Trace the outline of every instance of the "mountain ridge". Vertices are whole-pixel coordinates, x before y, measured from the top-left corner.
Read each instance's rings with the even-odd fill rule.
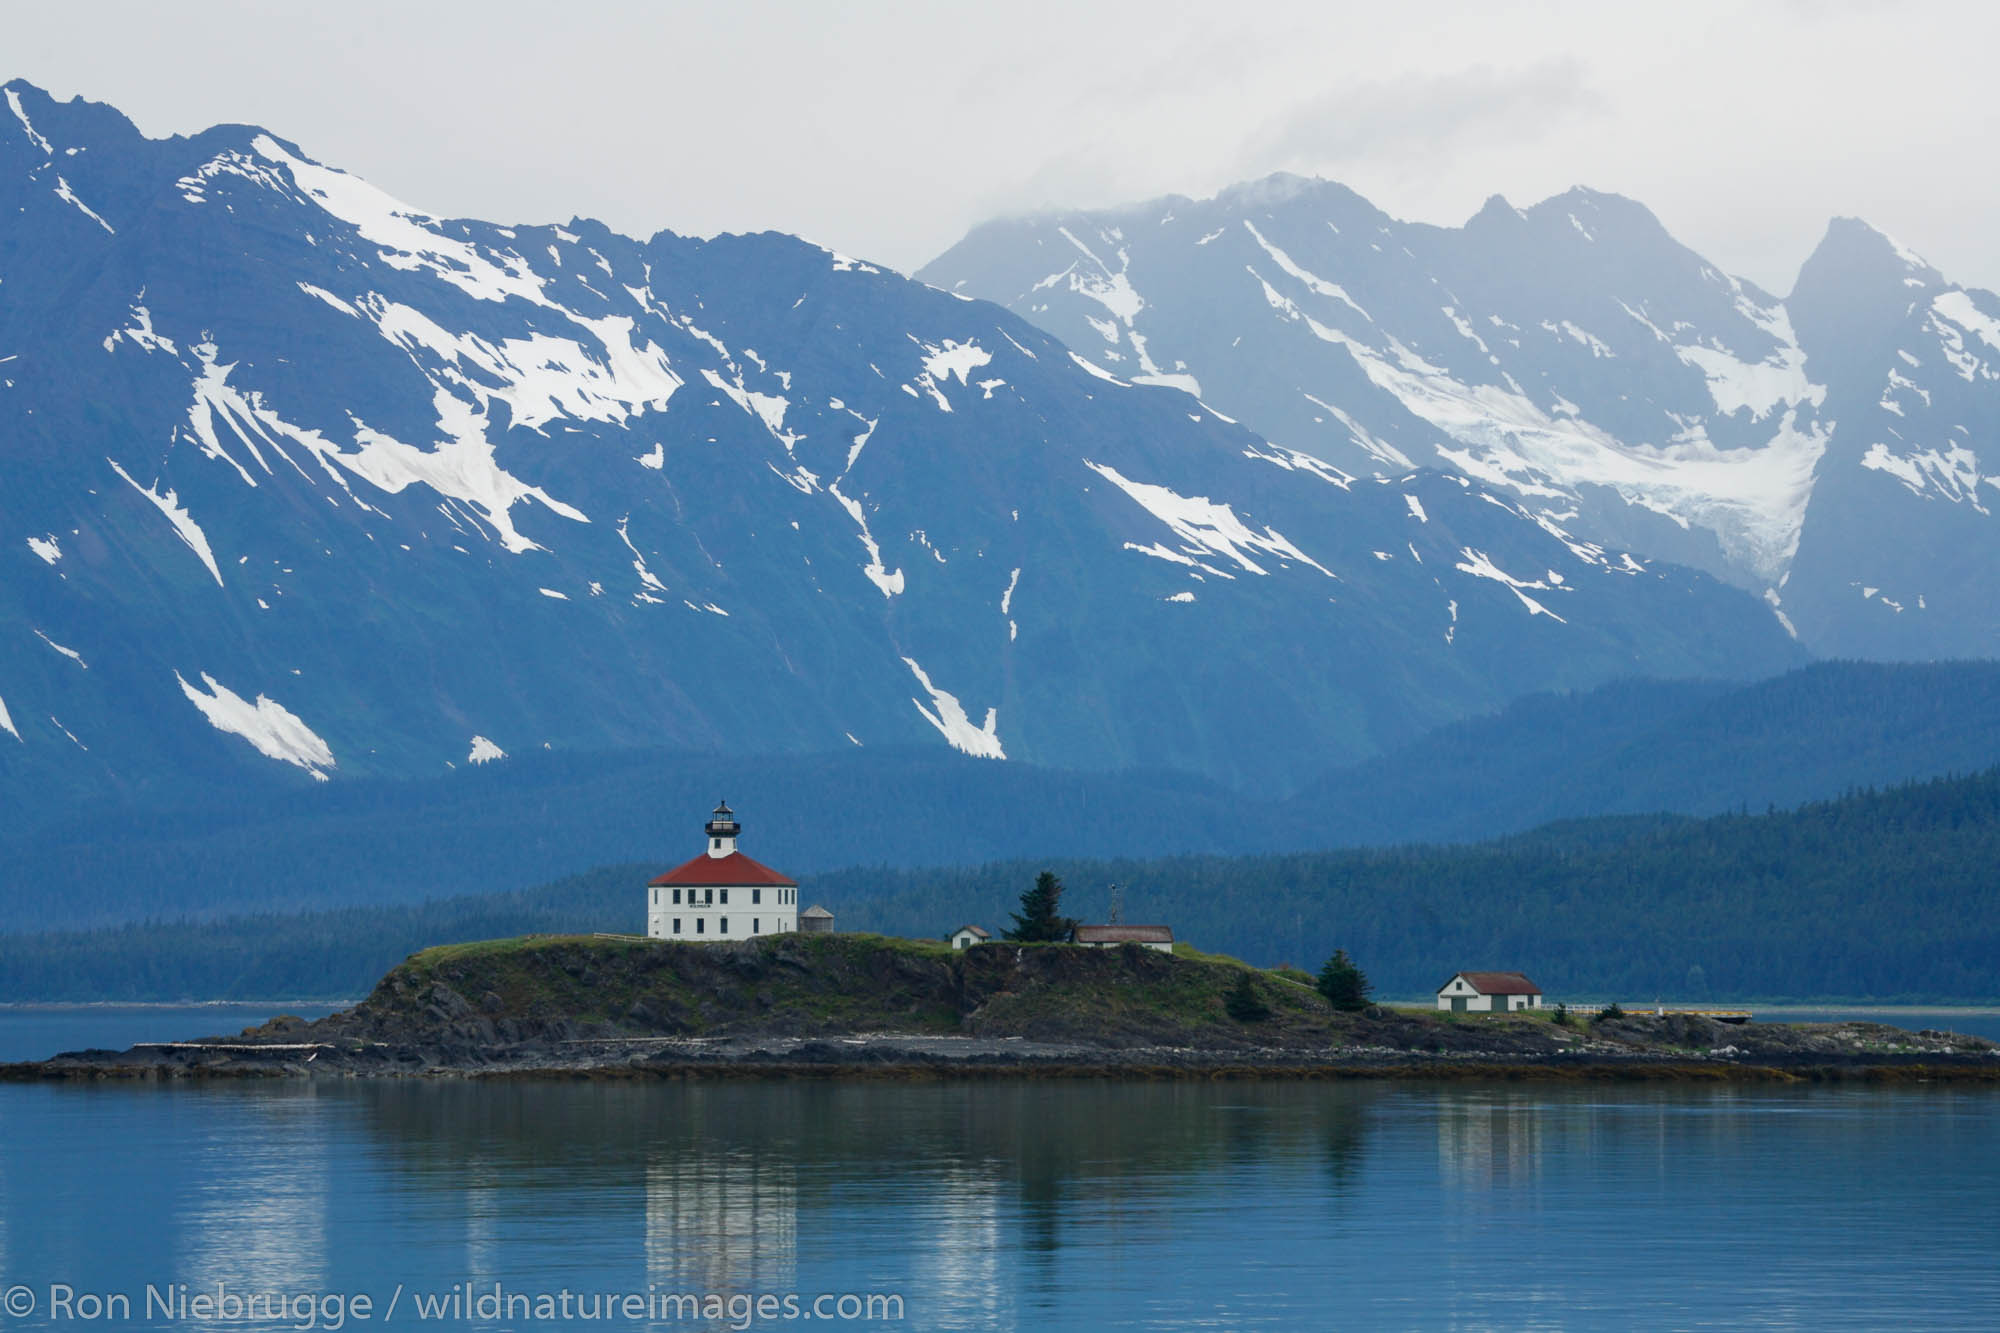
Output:
[[[1338,182],[1285,180],[1232,186],[1207,199],[1056,213],[979,228],[917,273],[928,282],[1001,302],[1111,367],[1158,365],[1261,434],[1359,475],[1388,475],[1417,464],[1464,472],[1585,538],[1702,568],[1764,597],[1816,654],[1902,660],[2000,655],[1990,590],[2000,575],[2000,531],[1990,522],[2000,468],[1978,457],[2000,418],[2000,296],[1951,284],[1929,264],[1868,224],[1836,218],[1786,298],[1727,275],[1678,241],[1643,203],[1580,186],[1521,210],[1496,194],[1458,228],[1398,221]]]
[[[1426,470],[1361,483],[1161,388],[1131,387],[1018,317],[777,233],[638,241],[595,223],[513,227],[432,217],[254,126],[150,141],[110,109],[55,101],[14,84],[0,118],[0,283],[0,461],[7,499],[0,517],[0,791],[33,818],[69,804],[260,773],[271,783],[430,774],[544,746],[584,752],[647,746],[743,754],[925,744],[1073,769],[1186,769],[1228,783],[1294,777],[1538,688],[1585,687],[1621,673],[1758,675],[1802,660],[1765,610],[1707,576],[1582,540],[1479,483]]]

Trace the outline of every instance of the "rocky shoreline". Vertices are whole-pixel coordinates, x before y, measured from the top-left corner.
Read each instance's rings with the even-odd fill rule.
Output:
[[[1622,1021],[1616,1037],[1585,1038],[1559,1051],[1512,1048],[1513,1042],[1456,1050],[1414,1050],[1391,1045],[1342,1045],[1317,1049],[1263,1046],[1099,1045],[1084,1042],[877,1032],[839,1037],[601,1038],[463,1048],[259,1039],[248,1036],[68,1053],[42,1061],[0,1066],[0,1081],[64,1081],[394,1078],[497,1079],[815,1078],[948,1079],[1057,1077],[1150,1079],[1327,1078],[1800,1082],[2000,1082],[2000,1048],[1979,1039],[1915,1034],[1877,1024],[1753,1025],[1733,1030],[1739,1041],[1705,1049],[1647,1041],[1647,1028],[1674,1024],[1673,1016]]]
[[[283,1016],[234,1036],[77,1052],[0,1067],[0,1081],[202,1080],[244,1078],[631,1079],[670,1078],[1364,1078],[1755,1081],[2000,1082],[2000,1045],[1981,1038],[1858,1021],[1824,1024],[1724,1023],[1692,1013],[1634,1014],[1557,1022],[1552,1014],[1452,1014],[1373,1007],[1362,1013],[1337,1012],[1297,976],[1208,957],[1007,945],[953,952],[937,945],[864,936],[779,936],[718,947],[580,937],[539,937],[426,950],[390,972],[362,1004],[313,1022]],[[1249,979],[1262,1011],[1233,1019],[1226,997]]]

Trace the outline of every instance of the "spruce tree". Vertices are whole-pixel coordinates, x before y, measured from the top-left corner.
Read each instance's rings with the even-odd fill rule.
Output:
[[[1021,910],[1013,915],[1014,927],[1005,933],[1006,940],[1018,942],[1037,942],[1060,941],[1068,939],[1076,924],[1073,920],[1060,916],[1058,908],[1063,886],[1059,878],[1047,870],[1039,874],[1033,887],[1020,894]]]
[[[1272,1017],[1272,1011],[1253,985],[1250,972],[1246,970],[1239,973],[1237,980],[1224,997],[1225,1008],[1230,1017],[1240,1022],[1260,1022]]]
[[[1364,973],[1352,961],[1343,949],[1337,949],[1323,966],[1317,980],[1316,987],[1336,1011],[1359,1011],[1368,1007],[1371,986]]]

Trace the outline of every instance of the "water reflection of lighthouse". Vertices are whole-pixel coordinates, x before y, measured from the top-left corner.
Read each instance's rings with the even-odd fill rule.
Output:
[[[797,1185],[794,1163],[754,1152],[680,1153],[656,1148],[648,1154],[644,1175],[646,1196],[645,1234],[648,1281],[664,1290],[759,1294],[790,1291],[796,1285]]]
[[[190,1288],[214,1290],[220,1283],[242,1291],[270,1291],[279,1275],[285,1290],[314,1290],[326,1287],[330,1167],[319,1088],[309,1085],[257,1091],[238,1098],[216,1098],[206,1109],[220,1124],[192,1152],[204,1188],[192,1192],[184,1218],[174,1229],[181,1251],[180,1273]]]

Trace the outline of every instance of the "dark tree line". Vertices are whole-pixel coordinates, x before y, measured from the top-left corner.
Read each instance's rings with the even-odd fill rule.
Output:
[[[1652,816],[1580,820],[1485,844],[1248,857],[1194,856],[1150,860],[1009,862],[957,870],[856,870],[804,877],[803,900],[825,902],[841,926],[933,938],[963,920],[998,926],[1043,869],[1068,886],[1062,897],[1078,917],[1103,919],[1111,882],[1125,886],[1127,916],[1172,924],[1178,939],[1266,966],[1327,958],[1337,944],[1366,963],[1379,995],[1426,995],[1457,969],[1525,970],[1554,998],[1697,999],[1843,998],[1984,1000],[1995,997],[1994,958],[2000,958],[2000,770],[1969,777],[1852,794],[1792,811],[1694,819]],[[633,930],[641,917],[641,885],[656,866],[612,866],[526,892],[300,915],[174,922],[42,936],[0,936],[0,999],[254,998],[358,995],[404,954],[433,943],[537,931]]]

